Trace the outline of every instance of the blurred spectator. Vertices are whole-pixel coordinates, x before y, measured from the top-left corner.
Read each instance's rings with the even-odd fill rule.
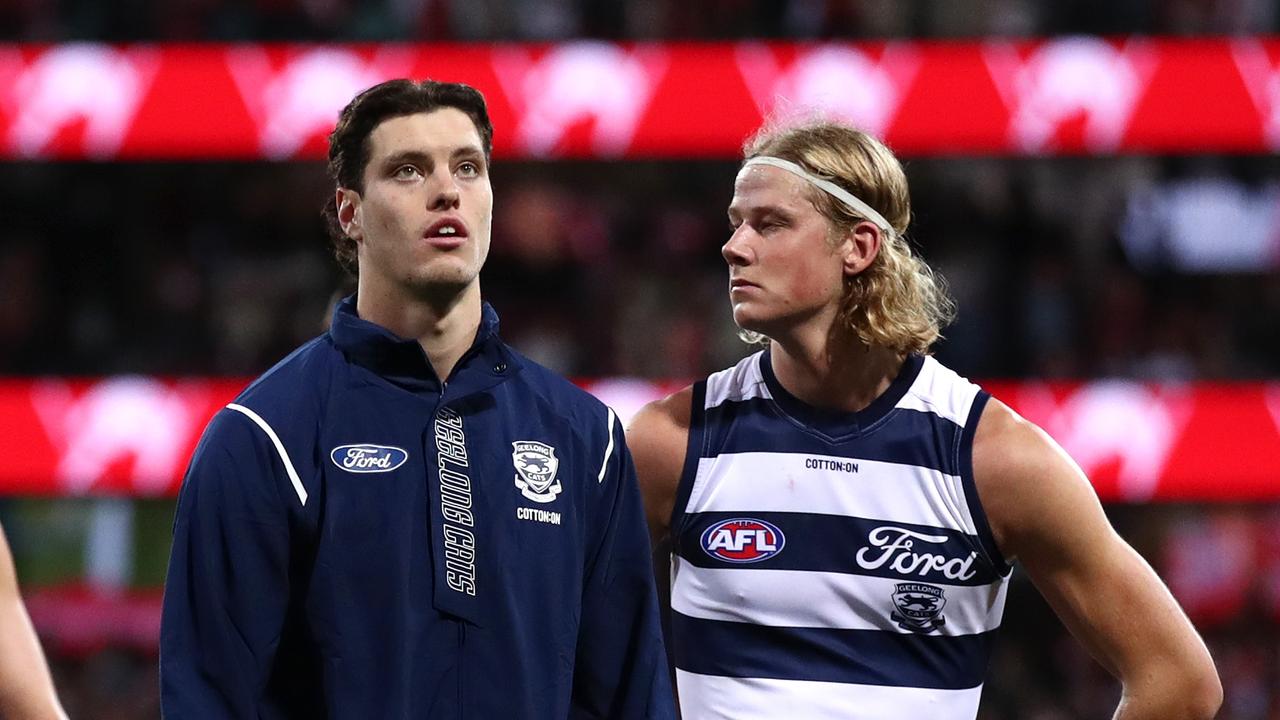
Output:
[[[1127,35],[1144,34],[1212,35],[1275,33],[1278,14],[1274,3],[1263,0],[1084,0],[1064,4],[1047,0],[706,0],[696,3],[673,0],[285,0],[128,0],[106,4],[89,0],[0,0],[0,41],[91,40],[121,42],[163,38],[173,40],[559,40],[571,38],[634,39],[835,38],[1022,36],[1089,34]]]
[[[937,350],[962,373],[977,377],[1131,377],[1144,379],[1253,378],[1280,371],[1280,280],[1273,247],[1250,240],[1234,252],[1227,241],[1244,235],[1280,237],[1280,196],[1252,205],[1269,218],[1250,220],[1243,204],[1225,208],[1187,196],[1160,202],[1175,207],[1181,235],[1204,246],[1195,263],[1175,263],[1132,249],[1133,237],[1166,237],[1169,219],[1134,210],[1155,192],[1185,192],[1185,163],[1116,159],[991,159],[962,163],[934,160],[909,162],[915,220],[908,234],[921,252],[942,271],[959,301],[960,317]],[[326,192],[320,167],[306,163],[171,165],[0,165],[1,212],[14,219],[14,230],[0,239],[0,374],[254,374],[321,329],[329,297],[342,278],[327,249],[318,209]],[[735,360],[749,349],[734,339],[719,248],[726,237],[722,188],[729,187],[736,163],[633,163],[515,163],[496,180],[510,199],[495,219],[493,258],[482,279],[516,346],[569,375],[695,376]],[[1228,187],[1235,199],[1280,188],[1280,164],[1254,157],[1214,168],[1216,187]],[[129,203],[111,201],[125,189]]]

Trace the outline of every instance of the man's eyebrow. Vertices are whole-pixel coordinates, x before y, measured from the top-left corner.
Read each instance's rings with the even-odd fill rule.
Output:
[[[727,209],[727,213],[732,220],[735,216],[751,216],[765,218],[775,216],[784,219],[789,219],[792,215],[787,209],[775,204],[769,204],[749,205],[745,207],[736,206],[731,204]]]
[[[381,161],[383,166],[405,164],[431,165],[434,161],[430,153],[419,150],[405,150],[391,154]],[[480,148],[472,145],[456,147],[450,154],[450,159],[455,160],[459,158],[478,158],[483,159],[484,155]]]
[[[382,165],[388,165],[405,163],[418,164],[429,164],[431,161],[430,155],[421,151],[413,150],[406,150],[391,154],[382,161]]]
[[[466,145],[455,149],[451,154],[451,160],[466,159],[479,162],[482,167],[487,167],[487,159],[480,147],[473,145]]]

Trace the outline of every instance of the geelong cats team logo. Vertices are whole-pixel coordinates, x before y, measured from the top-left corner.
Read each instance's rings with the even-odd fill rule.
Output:
[[[946,603],[945,592],[940,588],[932,585],[916,583],[897,583],[892,597],[895,609],[891,614],[891,619],[897,622],[902,629],[920,633],[928,633],[944,625],[946,620],[940,615]]]
[[[750,518],[737,518],[719,522],[706,529],[701,537],[701,546],[708,555],[727,562],[736,563],[752,563],[761,561],[777,555],[786,543],[783,534],[777,526],[761,520]]]
[[[541,503],[552,502],[563,489],[557,478],[558,460],[555,456],[555,449],[547,444],[535,441],[513,441],[513,461],[516,472],[515,485],[527,499]]]

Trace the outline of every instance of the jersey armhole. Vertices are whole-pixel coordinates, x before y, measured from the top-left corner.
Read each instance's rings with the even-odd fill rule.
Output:
[[[978,534],[979,540],[985,553],[1001,577],[1007,577],[1012,568],[1001,552],[996,542],[976,487],[973,468],[973,445],[976,429],[985,407],[991,396],[985,391],[979,390],[973,402],[960,437],[959,458],[959,465],[966,503]]]
[[[669,533],[673,542],[681,529],[687,506],[693,487],[702,453],[705,433],[705,405],[707,384],[705,379],[695,383],[692,387],[690,421],[685,458],[672,511]]]

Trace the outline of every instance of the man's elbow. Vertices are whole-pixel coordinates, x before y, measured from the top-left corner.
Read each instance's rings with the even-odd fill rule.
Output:
[[[1212,663],[1208,663],[1207,667],[1201,668],[1188,679],[1186,692],[1188,704],[1188,710],[1187,717],[1191,720],[1208,720],[1215,718],[1222,704],[1224,695],[1220,679]]]
[[[1183,720],[1210,720],[1216,717],[1223,700],[1223,689],[1218,675],[1211,661],[1166,673],[1157,686],[1150,688],[1150,696],[1162,709],[1149,717],[1176,718]],[[1140,713],[1138,717],[1148,717],[1147,713]]]
[[[1211,660],[1206,656],[1204,662],[1182,664],[1168,660],[1150,667],[1148,671],[1134,674],[1131,680],[1124,682],[1123,698],[1116,716],[1117,720],[1208,720],[1215,718],[1223,701],[1223,691],[1220,680]]]
[[[1224,694],[1220,678],[1212,657],[1204,645],[1200,644],[1197,652],[1188,657],[1182,665],[1182,671],[1175,687],[1182,687],[1188,709],[1185,717],[1193,720],[1206,720],[1216,717],[1224,698]]]

